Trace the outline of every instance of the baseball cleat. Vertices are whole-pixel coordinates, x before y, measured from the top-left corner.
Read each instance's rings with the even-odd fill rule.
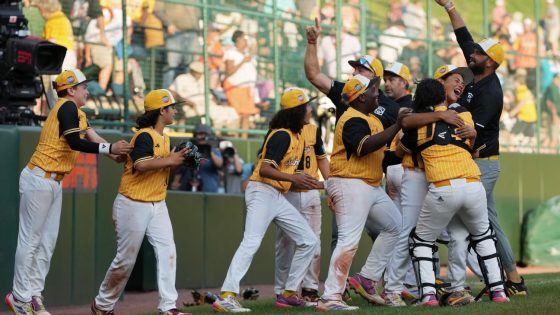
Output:
[[[358,294],[371,303],[376,304],[385,304],[385,300],[377,293],[376,288],[377,283],[374,281],[362,276],[358,273],[353,276],[349,277],[347,281],[348,281],[349,287],[354,290],[354,292]]]
[[[212,304],[212,308],[214,312],[226,312],[237,313],[250,312],[251,310],[247,308],[245,308],[239,303],[235,297],[231,296],[224,298],[219,298]]]
[[[497,290],[491,292],[491,299],[493,302],[500,303],[508,302],[510,301],[506,294],[504,290]]]
[[[280,309],[286,308],[297,307],[302,307],[306,306],[306,302],[301,298],[297,295],[292,295],[288,297],[286,297],[282,294],[278,294],[280,295],[277,295],[276,303],[276,307]]]
[[[505,286],[506,291],[507,289],[507,294],[510,296],[524,296],[528,295],[528,290],[523,277],[521,277],[521,282],[517,283],[510,281],[511,280],[506,281]]]
[[[338,300],[329,300],[319,299],[319,300],[316,307],[315,308],[316,311],[352,311],[357,310],[360,308],[356,306],[351,306],[347,305],[344,301]]]
[[[51,315],[51,313],[47,311],[45,307],[43,302],[44,298],[41,296],[33,296],[32,299],[31,304],[33,312],[34,315]]]
[[[18,300],[14,298],[12,293],[11,292],[6,295],[5,299],[5,303],[9,310],[13,312],[14,314],[19,315],[33,315],[33,311],[30,302],[23,302]]]

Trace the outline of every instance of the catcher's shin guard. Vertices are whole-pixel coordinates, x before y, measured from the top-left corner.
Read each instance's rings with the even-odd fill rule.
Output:
[[[410,232],[409,243],[409,249],[414,271],[416,276],[419,294],[421,298],[424,294],[424,287],[432,287],[436,290],[435,279],[435,274],[439,259],[436,255],[438,248],[435,242],[430,242],[422,239],[416,234],[415,228]],[[433,273],[433,277],[434,281],[426,282],[426,277],[423,279],[422,275],[427,273]]]
[[[495,245],[497,241],[496,235],[490,225],[489,228],[482,235],[470,235],[469,238],[470,243],[468,248],[469,252],[472,249],[476,253],[485,284],[485,288],[476,296],[475,301],[478,301],[487,290],[492,298],[492,288],[503,285],[505,282],[505,278],[503,266],[498,254],[497,254]]]

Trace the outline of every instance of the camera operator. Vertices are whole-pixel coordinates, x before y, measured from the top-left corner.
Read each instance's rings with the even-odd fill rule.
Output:
[[[239,194],[242,192],[241,189],[242,177],[244,162],[239,156],[236,151],[233,145],[230,141],[220,141],[220,150],[221,150],[224,162],[223,161],[224,182],[225,192],[232,194]]]
[[[194,138],[191,140],[197,147],[202,156],[199,169],[191,169],[183,167],[179,168],[175,173],[171,187],[172,189],[185,190],[187,191],[218,192],[220,180],[220,171],[223,165],[223,158],[216,141],[209,126],[204,124],[199,124],[194,131]]]

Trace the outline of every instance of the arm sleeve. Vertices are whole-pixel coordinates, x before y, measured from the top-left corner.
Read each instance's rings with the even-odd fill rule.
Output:
[[[161,21],[164,27],[168,27],[171,24],[165,12],[165,4],[158,1],[159,2],[156,2],[153,14]]]
[[[276,168],[280,164],[284,156],[288,150],[291,140],[290,135],[284,131],[280,131],[273,134],[268,141],[266,147],[266,154],[264,158],[264,162],[271,164]]]
[[[151,137],[148,133],[144,132],[138,135],[134,143],[134,147],[130,155],[131,158],[134,164],[144,161],[152,159],[154,154],[153,149],[153,141]]]
[[[342,137],[343,143],[347,152],[347,158],[349,159],[352,154],[356,154],[357,157],[361,156],[361,152],[362,146],[365,141],[371,134],[371,132],[368,123],[364,119],[355,117],[357,118],[352,118],[345,123],[343,128]]]
[[[326,157],[326,153],[324,148],[324,144],[321,137],[321,128],[319,127],[317,127],[316,138],[314,149],[315,154],[318,159],[321,159]]]
[[[80,138],[80,133],[78,111],[74,103],[68,101],[62,105],[57,113],[57,118],[59,122],[59,136],[64,136],[68,144],[72,150],[88,153],[99,153],[99,144]]]
[[[474,51],[474,41],[467,27],[466,26],[457,29],[454,31],[458,42],[462,51],[463,51],[464,56],[468,63],[470,56]]]
[[[406,129],[405,131],[404,129],[404,134],[400,142],[400,147],[404,149],[407,153],[412,153],[415,148],[416,148],[417,144],[417,129]]]

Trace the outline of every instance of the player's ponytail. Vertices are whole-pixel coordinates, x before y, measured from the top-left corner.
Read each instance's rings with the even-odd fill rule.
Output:
[[[307,105],[302,105],[293,108],[280,110],[273,116],[269,124],[269,129],[279,129],[281,128],[290,129],[292,132],[297,133],[301,132],[305,123],[305,115],[307,111]]]
[[[151,127],[155,126],[160,115],[160,109],[149,111],[148,111],[143,114],[137,118],[136,122],[138,130],[139,129],[144,128]]]

